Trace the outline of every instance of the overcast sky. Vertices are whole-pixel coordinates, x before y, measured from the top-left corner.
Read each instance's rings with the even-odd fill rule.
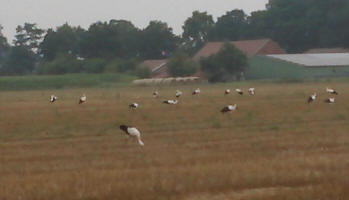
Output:
[[[85,28],[97,21],[107,21],[111,19],[125,19],[130,21],[136,26],[143,29],[152,20],[160,20],[168,23],[174,30],[174,34],[181,34],[182,30],[181,28],[185,20],[189,17],[194,10],[205,11],[214,16],[215,18],[222,15],[226,12],[237,8],[242,9],[248,14],[252,11],[264,9],[268,0],[0,0],[0,23],[4,28],[3,32],[10,42],[11,42],[15,33],[15,29],[17,25],[22,25],[26,22],[37,23],[40,28],[45,28],[56,27],[67,22],[71,25],[75,26],[80,25]]]

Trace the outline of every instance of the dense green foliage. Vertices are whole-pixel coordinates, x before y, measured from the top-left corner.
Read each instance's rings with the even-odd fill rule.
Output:
[[[210,56],[206,58],[202,58],[200,62],[201,62],[202,69],[206,76],[210,82],[221,82],[233,80],[240,78],[241,73],[245,72],[248,65],[247,61],[247,57],[240,51],[234,47],[234,46],[227,42],[217,54]]]
[[[173,77],[181,77],[190,76],[194,74],[197,70],[199,67],[198,63],[197,63],[189,57],[189,56],[182,52],[177,52],[168,60],[167,65],[167,72]]]
[[[129,84],[136,77],[122,74],[86,74],[82,73],[80,74],[51,75],[37,75],[5,77],[0,77],[0,91],[13,90],[27,90],[50,89],[76,88],[101,87],[105,87],[122,84]]]

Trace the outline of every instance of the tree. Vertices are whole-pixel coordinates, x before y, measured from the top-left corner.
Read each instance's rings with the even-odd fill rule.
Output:
[[[190,76],[194,74],[197,71],[198,67],[198,63],[197,63],[190,58],[189,56],[182,52],[176,52],[169,60],[167,63],[167,71],[171,76],[175,77]]]
[[[101,58],[110,59],[117,56],[121,54],[121,48],[120,41],[118,37],[118,33],[116,28],[113,23],[102,22],[98,22],[91,25],[90,26],[86,34],[86,36],[81,43],[81,47],[82,55],[89,58]]]
[[[40,45],[41,52],[44,56],[45,61],[50,61],[54,59],[58,54],[63,54],[61,53],[70,54],[76,56],[81,54],[80,43],[86,33],[86,31],[80,27],[72,27],[66,23],[64,25],[57,27],[56,31],[52,30],[54,29],[49,29],[46,34],[44,38],[44,39]]]
[[[203,44],[209,40],[209,36],[211,33],[214,23],[212,15],[208,15],[207,12],[203,12],[195,11],[191,14],[193,15],[187,19],[182,27],[183,29],[182,40],[182,46],[183,44],[185,50],[190,54],[194,54],[197,50],[201,48]]]
[[[34,53],[38,52],[37,51],[42,38],[45,31],[37,27],[38,26],[34,23],[25,23],[24,26],[17,26],[16,31],[15,39],[13,42],[15,46],[24,48]]]
[[[35,61],[36,59],[33,53],[29,51],[25,48],[20,46],[16,47],[12,47],[8,55],[5,60],[4,65],[0,70],[0,74],[3,75],[21,75],[30,74],[33,70],[35,66]]]
[[[222,82],[236,79],[239,75],[245,71],[248,65],[247,62],[247,58],[244,54],[229,43],[225,43],[220,51],[216,54],[200,60],[201,65],[203,71],[210,82]]]
[[[6,37],[2,34],[2,30],[3,28],[0,24],[0,71],[4,62],[5,56],[5,55],[9,48],[9,45],[8,45]]]
[[[141,50],[140,54],[142,58],[147,59],[156,59],[165,58],[170,55],[171,55],[173,51],[177,48],[177,43],[179,39],[173,34],[172,28],[168,27],[169,26],[165,23],[158,21],[151,21],[147,27],[141,32]]]
[[[0,24],[0,55],[1,57],[8,48],[10,46],[8,45],[6,37],[4,36],[2,32],[3,28]]]
[[[211,37],[215,40],[220,40],[218,41],[227,40],[238,40],[243,39],[245,38],[247,34],[247,30],[246,30],[248,25],[247,16],[244,12],[243,10],[237,10],[237,9],[226,13],[226,14],[218,18],[218,19],[213,29]]]

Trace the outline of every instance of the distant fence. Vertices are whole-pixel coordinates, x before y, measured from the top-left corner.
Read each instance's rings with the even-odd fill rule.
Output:
[[[185,84],[198,83],[201,81],[199,77],[178,77],[176,78],[160,78],[146,79],[142,79],[134,80],[133,83],[135,85],[162,85],[181,84]]]

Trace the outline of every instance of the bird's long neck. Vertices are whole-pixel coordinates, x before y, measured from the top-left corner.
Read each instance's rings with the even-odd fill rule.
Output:
[[[137,134],[137,139],[139,144],[142,146],[144,146],[144,143],[142,141],[140,136],[138,135]]]

